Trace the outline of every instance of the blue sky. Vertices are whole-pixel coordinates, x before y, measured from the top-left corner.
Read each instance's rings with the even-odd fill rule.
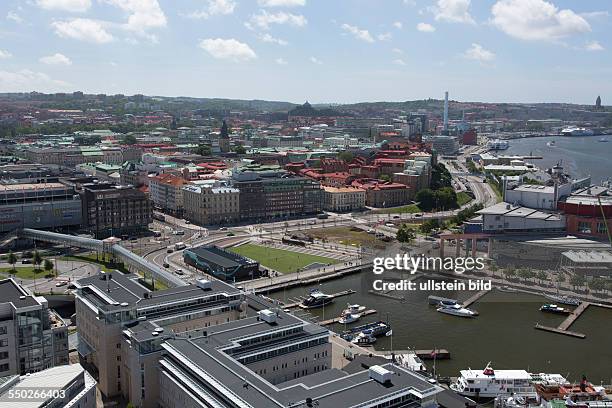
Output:
[[[560,102],[593,103],[599,93],[606,105],[612,98],[612,2],[603,0],[178,0],[3,0],[0,4],[0,92],[29,91],[71,91],[178,96],[216,97],[338,103],[381,100],[396,101],[441,97],[447,88],[453,99],[465,101],[509,102]]]

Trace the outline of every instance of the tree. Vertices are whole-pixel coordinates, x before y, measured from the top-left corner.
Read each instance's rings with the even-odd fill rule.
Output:
[[[427,234],[431,232],[431,231],[435,229],[440,228],[440,224],[438,220],[436,219],[430,219],[428,220],[423,222],[420,227],[421,232]]]
[[[387,182],[391,181],[391,176],[387,174],[383,174],[379,176],[379,179],[385,182]]]
[[[127,145],[133,145],[137,143],[137,140],[135,136],[130,134],[126,134],[123,139],[123,143]]]
[[[15,265],[17,261],[17,256],[11,251],[9,251],[8,257],[7,259],[8,263],[12,265],[12,270],[15,271]]]
[[[452,177],[450,173],[443,164],[439,163],[432,167],[432,174],[430,187],[434,190],[437,190],[444,187],[451,187],[452,185],[451,183]]]
[[[204,156],[208,156],[211,154],[211,150],[210,146],[204,145],[205,144],[200,144],[194,151],[196,154]]]
[[[235,153],[241,155],[246,154],[246,150],[244,146],[240,145],[239,145],[235,147],[234,150]]]
[[[508,280],[509,279],[513,277],[516,276],[517,273],[515,269],[511,267],[504,269],[502,272]]]
[[[229,138],[229,126],[228,126],[226,121],[224,119],[221,127],[220,130],[220,138],[225,139]]]
[[[407,224],[402,224],[402,225],[399,229],[396,237],[398,241],[404,243],[408,243],[415,239],[416,235],[414,230],[406,225]]]
[[[53,270],[54,268],[54,264],[51,260],[47,259],[45,259],[43,265],[44,270],[47,272],[49,272]]]
[[[548,278],[548,274],[544,271],[538,271],[537,273],[537,277],[541,284],[544,280],[545,282]]]
[[[32,256],[32,261],[36,266],[37,269],[40,269],[40,266],[42,262],[42,258],[39,252],[35,250]]]
[[[575,274],[571,276],[570,280],[570,284],[575,288],[584,286],[585,282],[585,280],[584,276],[577,274]]]
[[[419,208],[424,211],[430,211],[435,205],[435,196],[434,192],[430,189],[423,189],[416,193],[415,199],[419,204]]]
[[[354,157],[353,153],[348,151],[344,151],[342,152],[337,155],[338,159],[348,163],[352,161]]]
[[[594,278],[588,283],[589,289],[590,289],[594,292],[597,292],[605,290],[606,286],[606,282],[604,279],[600,278]]]

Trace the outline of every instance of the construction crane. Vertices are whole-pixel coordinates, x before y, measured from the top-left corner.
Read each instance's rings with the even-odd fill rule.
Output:
[[[608,226],[607,220],[606,219],[605,212],[603,206],[601,202],[601,198],[598,194],[598,202],[601,212],[605,229],[606,229],[607,234],[610,245],[612,248],[612,235]]]

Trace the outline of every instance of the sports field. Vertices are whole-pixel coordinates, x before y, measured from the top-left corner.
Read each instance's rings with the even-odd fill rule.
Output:
[[[272,269],[281,273],[288,273],[295,272],[312,263],[331,264],[339,262],[338,260],[330,258],[272,248],[253,244],[246,244],[228,249],[233,252],[257,261],[263,266]]]

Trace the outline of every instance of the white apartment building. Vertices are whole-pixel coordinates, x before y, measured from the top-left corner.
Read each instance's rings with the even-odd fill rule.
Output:
[[[45,298],[34,295],[11,279],[0,280],[0,377],[11,375],[34,373],[51,367],[68,364],[68,332],[67,327],[59,316],[53,311],[49,309]]]
[[[239,203],[240,193],[239,189],[230,187],[223,183],[216,181],[205,182],[188,185],[183,188],[183,202],[185,214],[185,218],[197,224],[203,225],[222,224],[229,224],[237,222],[240,218]]]
[[[168,173],[149,178],[149,184],[150,196],[156,207],[164,211],[181,217],[183,213],[183,186],[187,183],[186,180],[179,176]]]

